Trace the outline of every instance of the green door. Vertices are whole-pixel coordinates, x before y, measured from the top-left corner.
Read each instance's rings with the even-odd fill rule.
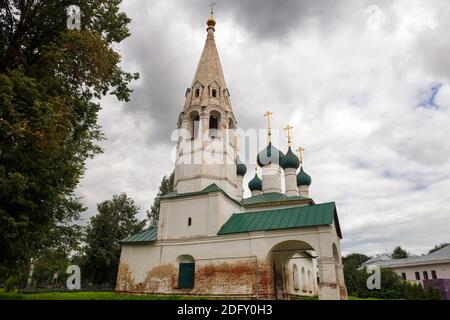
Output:
[[[193,263],[180,263],[179,267],[179,271],[178,286],[181,289],[190,289],[194,288],[195,272],[195,264]]]

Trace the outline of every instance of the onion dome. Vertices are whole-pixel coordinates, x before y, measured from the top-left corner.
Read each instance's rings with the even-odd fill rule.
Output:
[[[236,172],[237,176],[239,176],[244,177],[247,172],[247,168],[245,164],[240,160],[239,155],[236,160]]]
[[[271,141],[268,146],[258,154],[257,158],[257,162],[260,167],[263,167],[267,165],[274,164],[280,164],[281,160],[284,156],[282,152],[272,145]]]
[[[303,170],[303,166],[297,176],[297,186],[309,186],[312,184],[312,180],[310,176]]]
[[[207,26],[211,28],[214,28],[216,26],[216,22],[212,14],[207,21]]]
[[[256,173],[255,176],[248,184],[250,191],[262,191],[263,188],[262,181],[258,176]]]
[[[288,152],[281,158],[280,165],[283,169],[289,169],[287,168],[298,169],[300,166],[300,161],[298,157],[293,153],[291,147],[289,147]]]

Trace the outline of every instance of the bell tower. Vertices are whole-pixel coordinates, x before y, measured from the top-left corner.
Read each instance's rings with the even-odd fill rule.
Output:
[[[175,171],[175,189],[179,194],[200,191],[214,183],[232,197],[236,199],[237,191],[236,161],[237,157],[237,139],[235,135],[236,121],[231,104],[229,91],[226,84],[215,40],[215,28],[216,24],[212,3],[211,8],[211,14],[207,22],[207,38],[191,87],[187,89],[185,96],[185,103],[178,121],[178,128],[180,133],[177,148],[177,155]]]

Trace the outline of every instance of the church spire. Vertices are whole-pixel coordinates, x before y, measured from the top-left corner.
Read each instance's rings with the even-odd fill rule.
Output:
[[[237,122],[232,109],[230,98],[215,41],[215,31],[216,21],[214,15],[214,4],[212,1],[210,14],[207,23],[207,35],[203,50],[191,87],[186,90],[184,106],[177,123],[181,136],[178,143],[177,162],[175,170],[174,188],[179,193],[199,192],[214,183],[236,200],[240,201],[242,197],[242,177],[244,166],[237,167],[237,138],[235,134]]]
[[[232,111],[231,104],[229,100],[229,92],[226,83],[214,36],[216,23],[214,15],[214,7],[215,3],[211,2],[210,6],[211,8],[210,15],[207,21],[207,38],[203,50],[192,84],[193,100],[200,99],[200,101],[196,101],[196,104],[205,105],[217,104],[217,103],[227,111]],[[186,107],[190,107],[191,101],[188,101]]]

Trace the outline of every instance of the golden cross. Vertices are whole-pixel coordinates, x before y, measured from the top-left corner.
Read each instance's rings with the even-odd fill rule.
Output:
[[[283,130],[287,131],[288,141],[289,148],[291,145],[291,130],[295,127],[293,127],[289,125],[287,125],[287,127],[283,129]]]
[[[209,6],[211,7],[211,15],[215,14],[214,13],[214,6],[217,4],[212,0],[211,1]]]
[[[303,147],[299,147],[297,150],[299,154],[299,157],[302,168],[303,167],[304,159],[304,153],[305,149]]]
[[[263,115],[267,117],[268,125],[268,137],[270,143],[271,141],[271,131],[270,116],[274,114],[273,113],[269,111],[268,110],[266,114]]]

